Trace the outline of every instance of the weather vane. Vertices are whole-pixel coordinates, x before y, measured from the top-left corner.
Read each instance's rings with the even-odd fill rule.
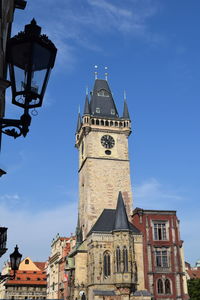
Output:
[[[124,100],[126,100],[126,90],[124,90]]]
[[[108,78],[108,71],[107,73],[108,67],[106,65],[105,70],[105,79],[107,82]]]
[[[94,72],[95,76],[95,81],[98,77],[98,71],[97,73],[98,66],[96,65],[93,67],[97,70]]]

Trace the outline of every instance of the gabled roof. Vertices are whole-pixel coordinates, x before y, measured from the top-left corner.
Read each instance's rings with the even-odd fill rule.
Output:
[[[110,89],[107,81],[102,79],[96,79],[91,97],[90,107],[90,111],[91,115],[99,117],[106,117],[114,119],[119,117],[115,103]]]

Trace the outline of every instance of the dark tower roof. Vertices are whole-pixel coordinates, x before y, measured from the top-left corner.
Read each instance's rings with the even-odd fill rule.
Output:
[[[91,94],[90,111],[91,115],[95,116],[113,118],[119,118],[116,106],[110,89],[107,81],[105,80],[100,79],[96,79],[94,85],[93,91]]]
[[[83,239],[82,232],[82,228],[80,226],[80,221],[79,216],[78,214],[78,218],[76,230],[76,246],[78,246],[82,243]]]
[[[90,113],[90,108],[88,95],[86,95],[85,103],[84,110],[84,115],[89,115]]]
[[[123,118],[126,119],[130,120],[130,117],[127,104],[126,99],[124,101]]]
[[[114,229],[115,230],[130,230],[129,222],[128,219],[124,203],[121,192],[119,192],[117,205],[115,218]]]
[[[114,231],[130,231],[134,233],[135,234],[140,234],[140,231],[132,224],[128,221],[128,219],[124,203],[121,192],[120,191],[118,197],[117,208],[115,209],[104,209],[102,213],[97,220],[88,234],[89,235],[94,232],[102,232],[100,233],[108,232],[110,233]]]
[[[81,120],[81,116],[79,112],[78,115],[77,124],[76,133],[80,130],[82,122]]]

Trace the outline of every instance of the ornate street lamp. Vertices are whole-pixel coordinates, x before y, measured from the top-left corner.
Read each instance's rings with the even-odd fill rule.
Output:
[[[13,253],[11,254],[10,255],[10,262],[11,270],[15,271],[13,275],[8,274],[2,275],[1,274],[0,272],[0,281],[6,279],[14,279],[15,277],[16,272],[18,269],[21,261],[22,255],[23,254],[20,254],[18,250],[18,246],[16,244],[16,246]]]
[[[19,120],[4,119],[0,119],[0,125],[3,133],[12,136],[16,138],[22,135],[25,137],[28,132],[31,121],[31,117],[28,113],[30,109],[42,106],[43,99],[51,70],[54,66],[57,50],[54,44],[49,40],[47,36],[43,34],[41,36],[41,27],[37,25],[35,20],[33,19],[30,24],[26,25],[24,31],[19,33],[15,36],[8,40],[7,47],[7,62],[9,67],[12,93],[12,103],[24,109],[24,113]],[[8,127],[16,127],[17,129],[8,129]]]
[[[21,261],[22,255],[23,254],[20,254],[18,250],[18,246],[16,244],[16,246],[13,253],[11,254],[10,255],[10,261],[11,269],[14,271],[14,275],[13,275],[15,279],[15,274],[19,267]]]

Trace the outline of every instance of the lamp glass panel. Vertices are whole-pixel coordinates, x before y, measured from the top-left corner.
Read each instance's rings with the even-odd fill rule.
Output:
[[[16,92],[21,92],[25,90],[26,89],[27,81],[27,72],[26,72],[22,69],[16,66],[14,66],[15,82],[16,88]]]
[[[33,47],[32,50],[33,50],[32,53],[33,53],[32,56],[33,70],[35,71],[44,70],[42,69],[47,69],[50,67],[51,59],[51,50],[40,45],[40,44],[35,43],[31,46]]]

